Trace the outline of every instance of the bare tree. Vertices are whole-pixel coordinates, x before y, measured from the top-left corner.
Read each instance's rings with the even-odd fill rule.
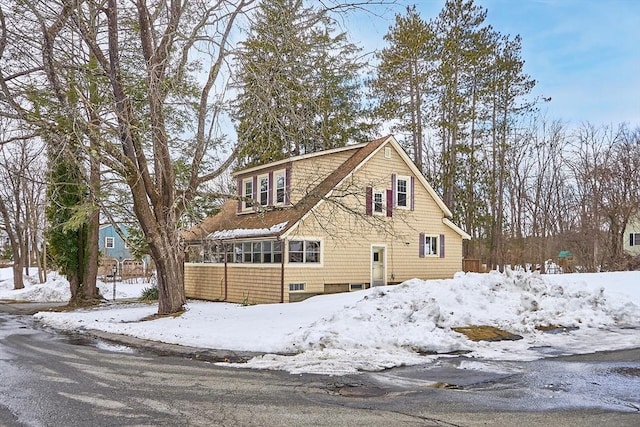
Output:
[[[13,265],[14,289],[23,289],[23,273],[29,274],[30,263],[33,258],[32,254],[42,242],[43,218],[42,214],[44,193],[44,168],[38,166],[42,166],[43,145],[23,133],[3,126],[2,130],[3,140],[0,146],[0,210],[1,228],[7,233],[13,256]]]

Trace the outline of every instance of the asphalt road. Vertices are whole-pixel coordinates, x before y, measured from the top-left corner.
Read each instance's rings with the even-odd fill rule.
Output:
[[[29,316],[2,313],[0,308],[0,426],[369,426],[469,426],[490,425],[565,426],[640,425],[640,350],[544,360],[532,363],[490,363],[481,371],[465,372],[458,367],[469,362],[463,358],[444,359],[438,366],[404,368],[344,377],[301,375],[224,367],[211,363],[124,346],[93,337],[61,334],[39,328]]]

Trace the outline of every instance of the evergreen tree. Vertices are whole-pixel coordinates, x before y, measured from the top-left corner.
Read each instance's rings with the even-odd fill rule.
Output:
[[[398,120],[392,129],[396,132],[409,133],[411,140],[409,150],[413,155],[414,162],[421,168],[423,164],[422,155],[424,147],[423,141],[426,116],[424,114],[427,102],[430,60],[433,56],[433,33],[428,23],[421,19],[414,6],[407,8],[405,15],[396,15],[395,24],[383,38],[389,43],[377,56],[380,62],[377,68],[376,75],[369,85],[379,102],[375,112],[377,117],[387,120]]]
[[[445,203],[457,212],[454,201],[458,199],[456,192],[460,172],[464,167],[459,158],[462,148],[470,133],[470,124],[474,115],[473,89],[479,87],[474,78],[479,76],[474,72],[480,56],[486,55],[488,51],[483,34],[487,29],[483,25],[487,11],[479,6],[474,5],[472,0],[448,0],[433,24],[438,42],[438,48],[435,58],[437,65],[433,81],[434,90],[436,91],[438,116],[435,123],[441,142],[441,186]]]
[[[524,62],[521,56],[521,40],[519,35],[513,38],[502,36],[495,42],[492,56],[491,79],[489,85],[491,120],[491,143],[489,147],[490,155],[487,156],[488,170],[487,176],[492,184],[487,186],[487,193],[489,202],[490,222],[488,229],[488,237],[490,252],[489,262],[493,265],[501,265],[504,261],[504,238],[503,234],[505,190],[507,180],[510,173],[508,159],[513,149],[512,145],[517,142],[511,139],[518,116],[527,111],[532,107],[531,103],[523,100],[530,93],[536,82],[524,73]]]
[[[334,36],[334,24],[326,12],[305,7],[302,0],[275,0],[261,3],[248,37],[237,54],[236,62],[238,67],[235,83],[240,92],[235,105],[238,138],[240,143],[239,162],[243,165],[259,164],[303,153],[344,145],[350,140],[362,140],[366,138],[367,126],[362,124],[362,108],[359,103],[358,71],[362,65],[353,58],[359,50],[341,34]]]
[[[62,152],[55,153],[51,152],[50,157],[49,184],[47,192],[48,205],[46,209],[46,214],[48,225],[46,235],[49,253],[60,272],[66,276],[69,282],[72,296],[71,301],[77,302],[90,296],[96,298],[97,294],[87,296],[84,287],[85,270],[87,266],[88,234],[87,212],[82,211],[86,202],[88,191],[84,174],[77,159],[71,159]]]

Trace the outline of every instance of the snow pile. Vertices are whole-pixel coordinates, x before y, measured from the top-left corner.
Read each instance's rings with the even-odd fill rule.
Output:
[[[552,346],[558,354],[577,353],[640,345],[640,333],[628,331],[617,334],[601,333],[602,329],[640,327],[640,301],[631,302],[623,298],[608,297],[603,288],[591,289],[586,284],[564,279],[564,283],[548,283],[545,276],[533,273],[507,271],[504,275],[496,272],[488,274],[458,274],[455,279],[426,281],[414,279],[394,287],[369,289],[361,300],[313,323],[292,336],[291,345],[286,350],[301,353],[293,358],[269,355],[249,361],[247,367],[281,369],[296,373],[303,372],[323,372],[326,367],[322,364],[314,371],[312,367],[317,359],[357,359],[340,370],[350,372],[357,370],[377,370],[399,365],[427,362],[417,354],[445,353],[471,351],[471,356],[488,357],[496,359],[534,359],[544,356],[540,351]],[[489,325],[524,336],[523,341],[498,343],[472,342],[451,328],[473,325]],[[571,334],[552,335],[536,329],[545,326],[559,326],[567,330],[578,329]],[[582,275],[586,280],[590,275]]]
[[[32,269],[29,276],[25,275],[23,281],[24,289],[14,290],[13,275],[12,268],[4,268],[0,270],[0,299],[5,300],[25,301],[34,302],[65,302],[69,300],[71,295],[68,281],[64,277],[54,273],[48,273],[47,282],[43,284],[38,284],[38,270]]]
[[[425,281],[414,279],[402,284],[349,293],[318,296],[299,303],[246,306],[236,304],[189,301],[184,315],[147,321],[141,320],[157,311],[155,306],[111,307],[65,313],[40,313],[35,316],[45,324],[62,329],[84,328],[197,347],[269,353],[236,366],[329,374],[342,374],[429,362],[450,352],[468,352],[468,357],[501,360],[529,360],[554,355],[640,347],[640,288],[640,272],[549,275],[509,271],[504,274],[458,274],[454,279]],[[523,337],[520,341],[473,342],[452,328],[473,325],[492,325]],[[552,333],[539,331],[538,326],[559,326],[567,328]]]
[[[0,270],[0,300],[26,301],[29,302],[67,302],[71,297],[70,286],[66,278],[55,272],[48,273],[46,282],[42,284],[38,283],[38,273],[36,269],[32,269],[29,276],[24,276],[24,288],[19,290],[14,290],[13,277],[13,273],[12,268],[4,268]],[[141,296],[142,290],[150,285],[141,280],[139,283],[130,283],[116,282],[116,299],[136,298]],[[106,299],[111,300],[113,296],[113,282],[106,283],[98,279],[97,284],[100,294]]]

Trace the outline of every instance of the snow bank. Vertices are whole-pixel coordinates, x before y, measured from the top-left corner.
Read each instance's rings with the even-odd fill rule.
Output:
[[[509,271],[504,274],[458,274],[454,279],[425,281],[414,279],[401,284],[355,292],[314,297],[300,303],[245,306],[234,304],[189,301],[186,313],[179,317],[140,321],[157,310],[154,306],[123,308],[101,308],[70,313],[40,313],[35,316],[45,324],[62,329],[86,328],[197,347],[268,353],[239,366],[257,368],[286,370],[293,373],[305,372],[339,374],[429,362],[449,352],[468,352],[468,357],[501,360],[529,360],[554,355],[640,347],[640,289],[640,272],[630,272],[624,276],[610,273],[596,275],[584,274],[549,275]],[[524,336],[520,341],[472,342],[452,328],[471,325],[490,325]],[[560,333],[542,332],[535,327],[555,325],[570,328]]]
[[[29,276],[24,276],[24,288],[19,290],[13,290],[13,273],[12,268],[2,268],[0,271],[0,300],[11,300],[33,302],[67,302],[71,297],[69,283],[65,277],[53,272],[48,273],[46,282],[42,284],[38,283],[38,273],[36,269],[32,269]],[[116,299],[124,299],[140,297],[143,289],[151,285],[141,280],[139,283],[130,283],[116,282]],[[113,296],[113,283],[110,282],[106,283],[98,280],[97,284],[99,291],[106,299],[111,300]]]

